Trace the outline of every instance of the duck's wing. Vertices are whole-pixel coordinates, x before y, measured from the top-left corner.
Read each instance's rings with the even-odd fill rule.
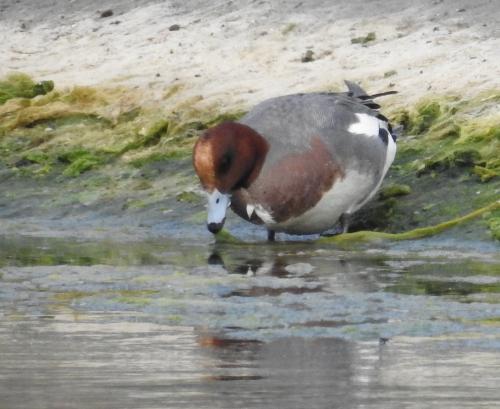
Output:
[[[379,110],[379,105],[373,102],[373,96],[369,97],[359,86],[350,85],[350,90],[346,93],[315,93],[287,95],[267,100],[257,105],[240,120],[240,122],[254,129],[267,139],[271,146],[280,146],[280,152],[305,150],[310,144],[311,138],[320,136],[335,144],[340,143],[346,139],[362,139],[356,132],[349,132],[350,127],[360,122],[361,117],[366,125],[372,123],[374,129],[380,125],[382,139],[387,138],[388,134],[392,134],[392,128],[388,120]],[[354,126],[354,130],[362,128]]]

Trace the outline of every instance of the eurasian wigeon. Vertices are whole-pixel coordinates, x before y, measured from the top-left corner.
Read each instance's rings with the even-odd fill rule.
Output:
[[[362,207],[376,192],[395,157],[396,139],[388,119],[377,110],[381,107],[372,101],[375,97],[395,93],[391,91],[370,96],[356,84],[346,81],[348,93],[309,93],[276,97],[260,103],[237,122],[226,122],[209,129],[199,138],[194,147],[193,164],[203,187],[209,193],[207,226],[210,232],[217,233],[223,226],[228,207],[245,220],[257,224],[263,224],[267,228],[269,240],[274,240],[275,231],[293,234],[306,234],[321,233],[332,228],[340,221],[346,233],[348,216]]]

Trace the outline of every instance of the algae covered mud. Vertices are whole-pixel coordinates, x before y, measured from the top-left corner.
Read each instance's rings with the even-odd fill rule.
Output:
[[[160,102],[144,103],[144,91],[119,88],[72,87],[60,89],[50,81],[37,82],[23,74],[11,74],[0,82],[0,93],[3,103],[0,107],[0,181],[4,193],[0,199],[0,215],[5,228],[30,229],[47,221],[72,232],[76,228],[102,226],[110,221],[113,226],[123,224],[134,234],[142,229],[161,229],[161,221],[194,224],[201,222],[204,200],[190,164],[190,154],[195,139],[206,129],[223,121],[240,118],[243,109],[221,112],[217,105],[207,104],[199,99],[183,98],[180,85],[167,88]],[[383,188],[375,201],[363,211],[359,212],[353,226],[354,230],[373,230],[396,233],[447,222],[483,208],[493,207],[457,234],[473,240],[497,240],[500,236],[499,210],[494,206],[500,195],[500,139],[499,90],[490,90],[468,100],[453,96],[423,100],[414,107],[392,107],[392,121],[402,128],[397,157]]]

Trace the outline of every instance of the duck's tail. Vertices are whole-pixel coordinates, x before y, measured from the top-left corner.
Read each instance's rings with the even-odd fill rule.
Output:
[[[398,92],[396,91],[388,91],[380,93],[370,95],[363,89],[357,84],[353,82],[345,80],[345,84],[347,85],[348,89],[347,95],[361,100],[364,105],[372,109],[378,110],[381,106],[372,100],[378,97],[395,94]]]
[[[401,131],[401,126],[394,129],[392,127],[389,120],[383,114],[379,112],[380,105],[373,101],[373,99],[378,97],[395,94],[398,92],[393,90],[374,94],[370,95],[362,88],[357,84],[353,82],[345,80],[345,83],[348,89],[347,94],[352,97],[357,98],[362,101],[362,104],[368,107],[377,111],[377,117],[382,120],[386,122],[389,130],[395,142]]]
[[[353,82],[346,80],[344,81],[348,89],[348,93],[350,96],[364,100],[370,100],[378,97],[395,94],[398,92],[396,91],[388,91],[370,95],[362,88],[357,84]]]

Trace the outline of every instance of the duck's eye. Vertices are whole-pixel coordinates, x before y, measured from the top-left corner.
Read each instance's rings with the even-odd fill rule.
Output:
[[[231,152],[226,152],[222,157],[220,161],[218,169],[219,173],[223,173],[222,174],[227,172],[231,166],[233,158],[233,153]]]
[[[219,204],[220,200],[218,197],[216,200],[216,204]]]

